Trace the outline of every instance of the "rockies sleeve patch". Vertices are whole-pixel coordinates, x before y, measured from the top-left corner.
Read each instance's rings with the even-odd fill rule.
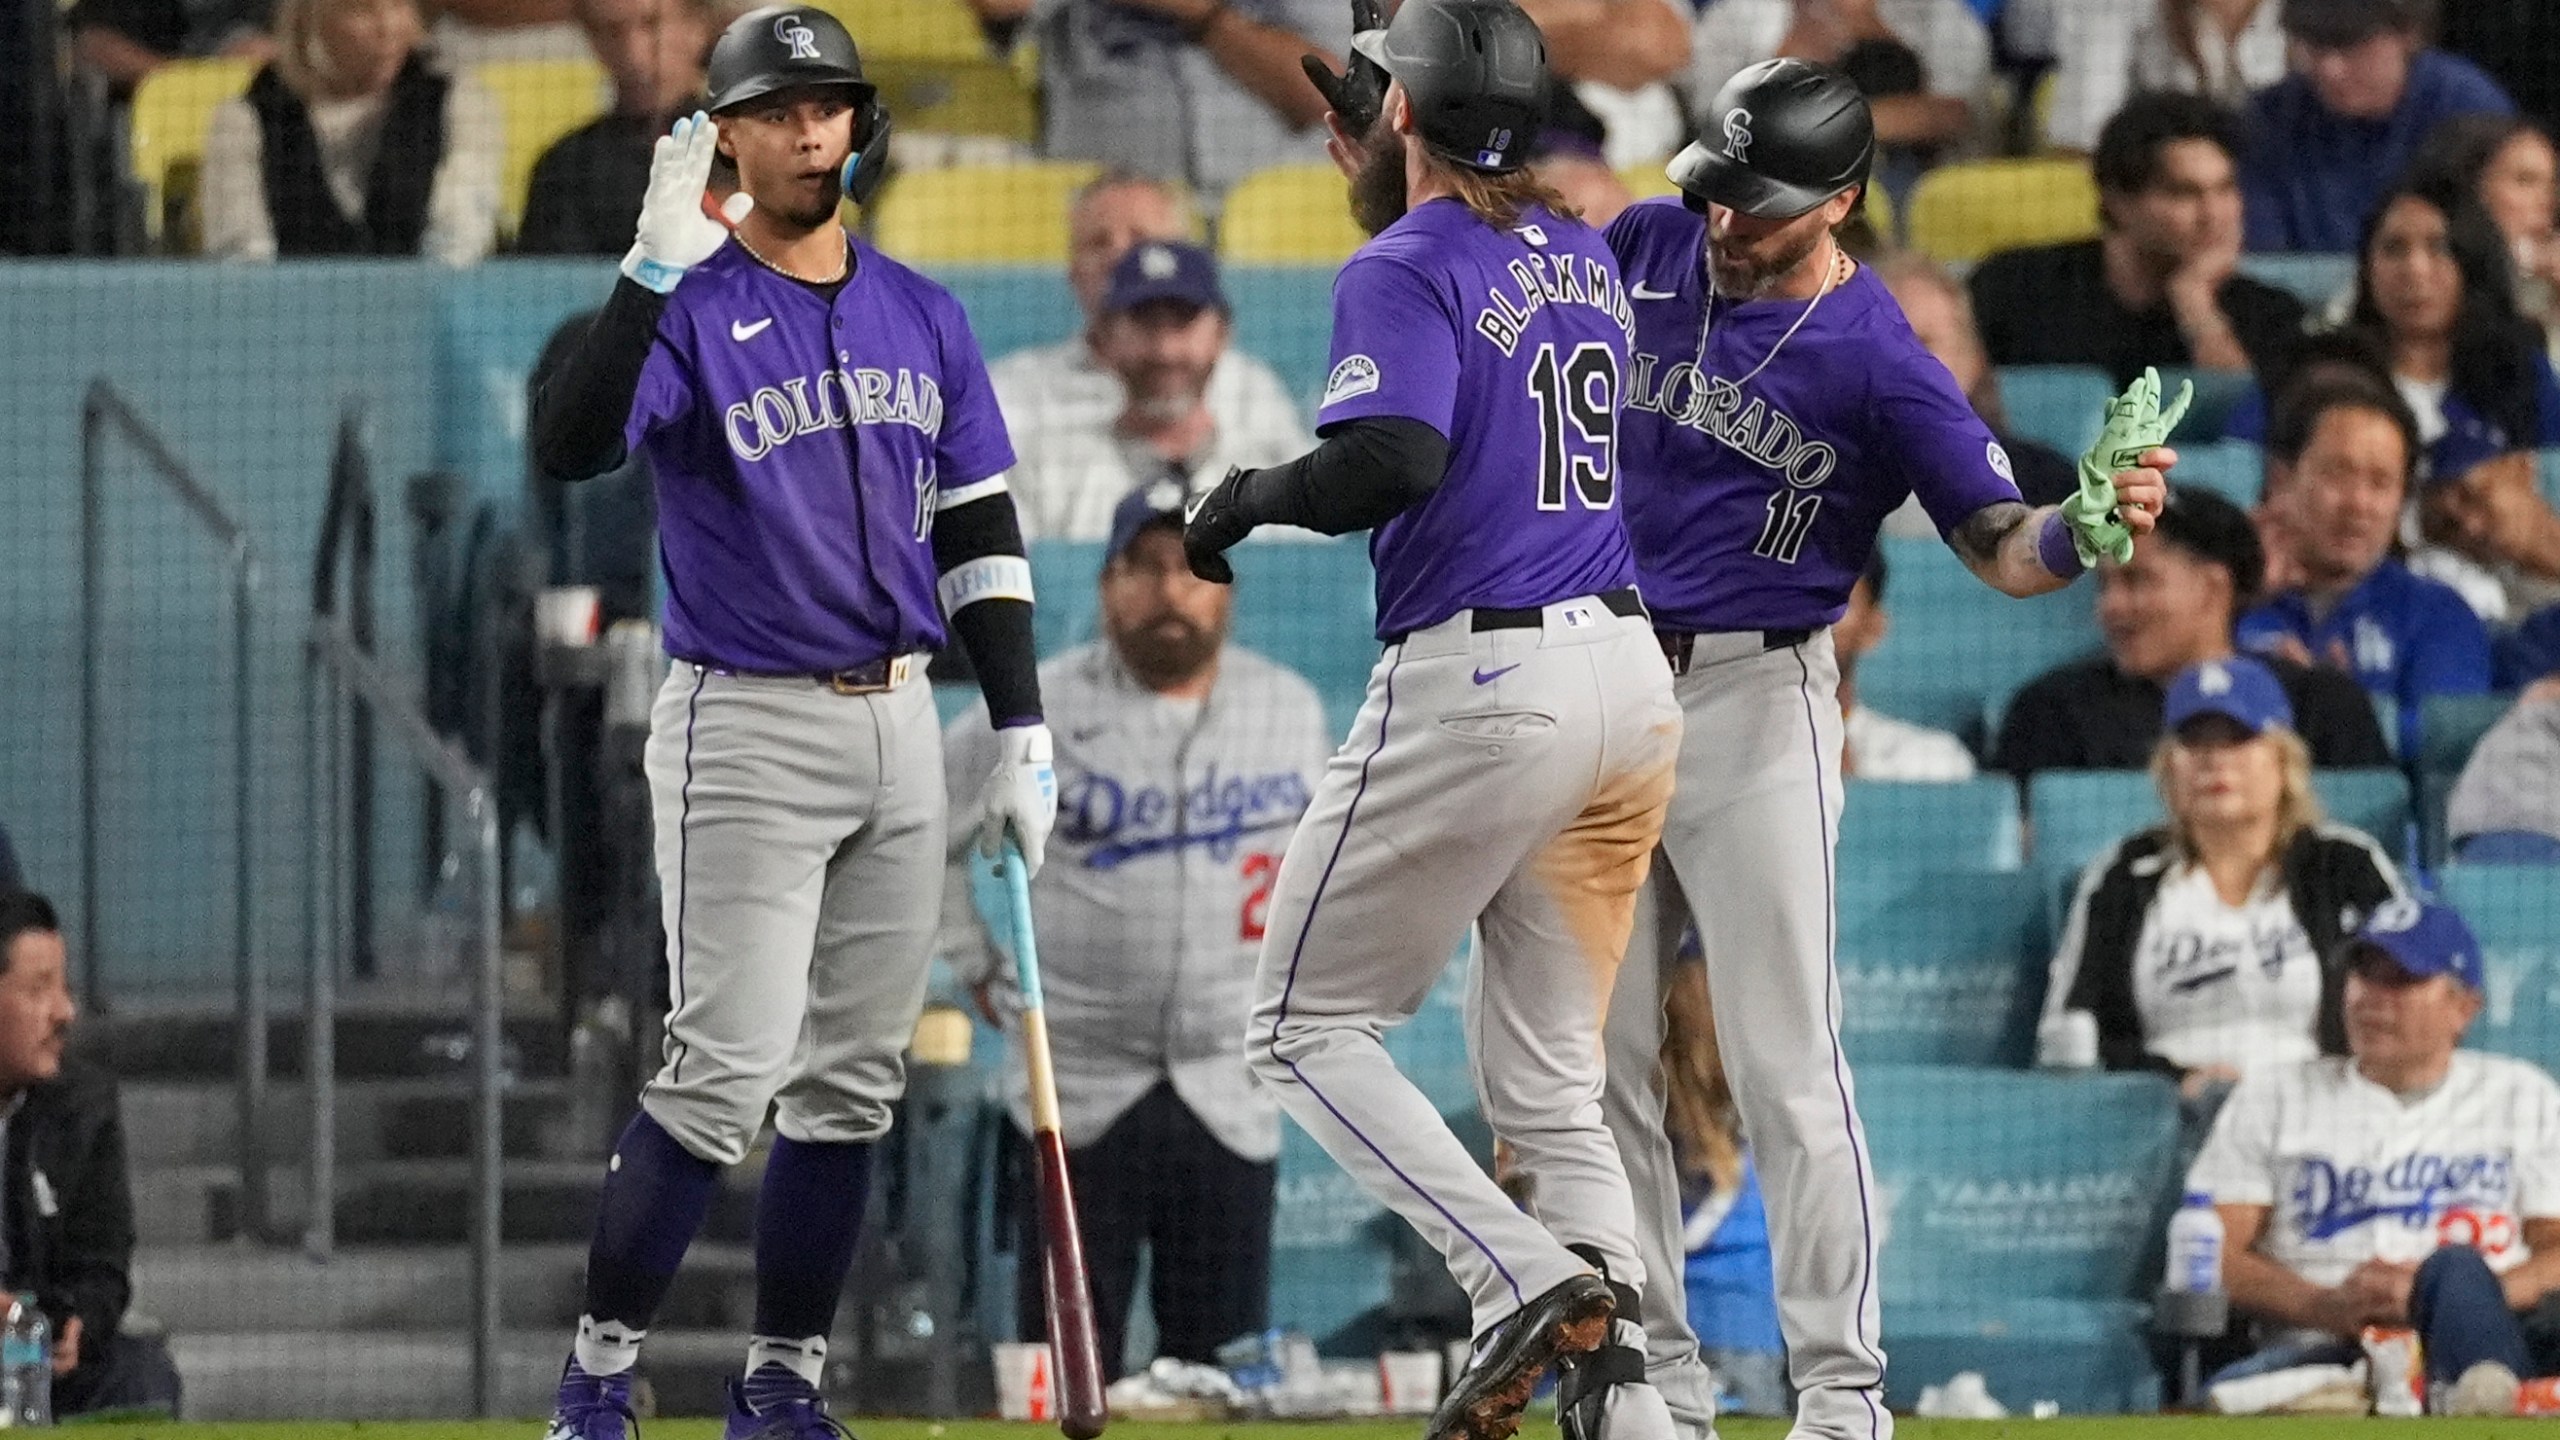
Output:
[[[1378,390],[1380,381],[1378,367],[1366,354],[1354,354],[1344,358],[1332,371],[1319,405],[1328,406]]]

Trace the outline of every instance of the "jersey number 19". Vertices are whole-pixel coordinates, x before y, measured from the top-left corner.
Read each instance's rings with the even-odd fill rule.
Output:
[[[1544,512],[1566,509],[1568,483],[1586,510],[1606,511],[1614,504],[1614,432],[1618,409],[1619,377],[1616,355],[1606,343],[1583,343],[1560,361],[1553,342],[1539,345],[1527,383],[1537,406],[1541,433],[1538,508]]]

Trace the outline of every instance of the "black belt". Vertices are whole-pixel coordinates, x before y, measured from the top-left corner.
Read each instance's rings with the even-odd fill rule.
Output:
[[[1736,634],[1748,635],[1755,632],[1687,632],[1657,631],[1657,637],[1675,676],[1688,674],[1695,645],[1701,635]],[[1804,644],[1817,632],[1809,628],[1758,631],[1763,652]]]
[[[886,692],[905,683],[922,669],[920,656],[901,654],[830,672],[777,672],[749,670],[705,664],[701,667],[717,673],[769,679],[787,679],[808,681],[842,695],[859,695]]]
[[[1546,606],[1516,608],[1476,607],[1471,612],[1470,628],[1473,633],[1512,629],[1538,629],[1543,627]],[[1595,597],[1611,612],[1623,618],[1648,618],[1636,589],[1622,588],[1602,593]]]

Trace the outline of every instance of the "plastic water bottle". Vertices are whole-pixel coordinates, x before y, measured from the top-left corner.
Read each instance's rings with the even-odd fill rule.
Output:
[[[2203,1192],[2188,1192],[2168,1227],[2165,1288],[2174,1293],[2213,1294],[2222,1290],[2222,1260],[2226,1231],[2209,1195]]]
[[[31,1293],[11,1296],[4,1328],[0,1328],[0,1425],[12,1428],[50,1426],[53,1422],[51,1395],[51,1334],[49,1322]]]

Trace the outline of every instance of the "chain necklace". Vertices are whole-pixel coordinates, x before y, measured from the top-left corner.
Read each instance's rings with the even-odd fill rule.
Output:
[[[1786,343],[1803,327],[1825,297],[1854,273],[1854,261],[1827,236],[1825,241],[1833,247],[1833,259],[1822,285],[1797,318],[1770,348],[1758,365],[1732,383],[1736,389],[1748,383],[1769,366]],[[1707,268],[1707,293],[1702,311],[1697,367],[1703,378],[1706,368],[1708,340],[1711,332],[1713,306],[1716,296],[1713,270],[1710,264]]]
[[[840,251],[838,268],[833,276],[821,278],[805,276],[762,255],[740,229],[731,232],[743,250],[761,265],[779,275],[803,284],[824,285],[841,283],[849,273],[851,252],[849,243]]]

